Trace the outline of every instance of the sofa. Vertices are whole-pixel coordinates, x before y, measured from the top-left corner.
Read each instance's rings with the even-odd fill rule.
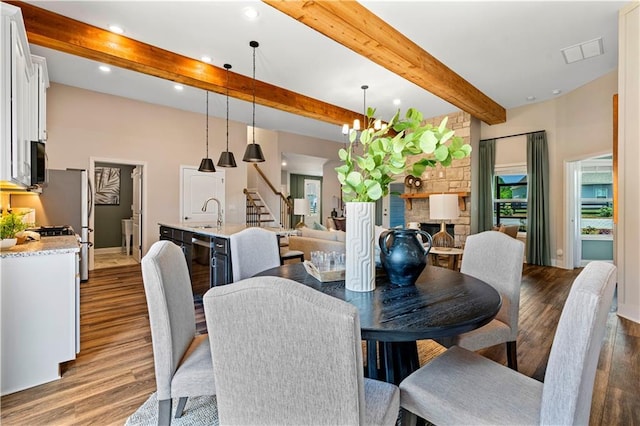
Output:
[[[344,231],[320,230],[316,230],[308,227],[304,227],[300,229],[298,236],[289,236],[289,250],[296,250],[304,252],[304,260],[311,260],[311,251],[320,251],[345,253],[345,242],[346,234]]]
[[[304,227],[299,230],[299,236],[289,236],[289,250],[296,250],[304,252],[304,260],[311,260],[310,252],[314,251],[319,251],[345,253],[345,246],[346,232],[330,229],[326,230],[319,230],[308,227]],[[376,225],[374,236],[374,245],[376,249],[376,259],[378,256],[378,242],[380,234],[387,229]]]

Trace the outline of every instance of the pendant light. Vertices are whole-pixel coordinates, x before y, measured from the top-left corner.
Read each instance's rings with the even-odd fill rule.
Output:
[[[208,110],[209,100],[208,91],[206,91],[206,157],[202,159],[199,167],[197,171],[204,172],[216,172],[215,167],[211,158],[209,158],[208,151],[208,128],[209,123]]]
[[[371,124],[368,116],[367,118],[366,91],[370,87],[367,85],[362,85],[361,88],[363,91],[363,121],[361,126],[359,119],[354,119],[353,123],[353,127],[350,128],[348,124],[343,124],[342,129],[342,134],[348,136],[352,130],[359,131],[369,129]],[[386,123],[382,123],[382,120],[376,118],[373,123],[373,129],[377,131],[378,130],[383,129],[387,127]],[[358,146],[357,138],[353,145]]]
[[[225,64],[223,65],[226,70],[227,79],[226,84],[226,151],[222,152],[220,156],[219,160],[217,164],[220,167],[231,167],[229,168],[237,167],[235,159],[233,153],[229,151],[229,70],[233,67],[229,64]]]
[[[255,55],[256,49],[260,44],[256,41],[252,41],[248,44],[253,48],[253,107],[252,130],[253,135],[252,139],[252,143],[247,145],[247,147],[243,157],[243,161],[248,162],[264,162],[265,160],[264,156],[261,149],[260,145],[255,143],[255,85],[256,81],[255,74]]]
[[[362,85],[361,88],[363,91],[363,121],[362,130],[364,130],[368,128],[367,108],[366,107],[366,90],[370,87],[367,85]],[[354,129],[356,130],[360,130],[360,126],[358,120],[354,120]]]

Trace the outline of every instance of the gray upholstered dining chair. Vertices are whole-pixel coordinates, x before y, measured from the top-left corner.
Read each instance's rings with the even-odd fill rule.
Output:
[[[221,424],[302,425],[312,424],[351,425],[395,425],[399,411],[399,391],[396,385],[364,378],[359,315],[355,306],[288,279],[268,276],[247,279],[231,285],[211,288],[204,296],[205,313],[210,340],[217,391],[218,412]]]
[[[141,261],[144,287],[147,301],[151,330],[158,404],[158,425],[169,425],[171,421],[172,398],[179,397],[175,418],[181,417],[188,397],[216,394],[208,335],[196,336],[194,303],[188,269],[183,252],[177,245],[168,241],[155,242]]]
[[[251,227],[243,230],[230,236],[230,242],[231,260],[234,282],[250,277],[259,272],[275,267],[280,266],[280,253],[277,235],[273,232],[257,227]]]
[[[587,425],[589,420],[594,380],[608,313],[612,300],[616,279],[616,266],[602,262],[590,262],[574,281],[560,318],[552,346],[543,383],[501,365],[470,351],[454,346],[409,376],[400,384],[401,394],[401,406],[408,411],[403,419],[408,424],[414,424],[417,415],[438,425],[454,424]]]
[[[508,366],[517,371],[517,352],[516,343],[518,332],[518,324],[521,280],[524,257],[524,244],[518,240],[496,231],[487,231],[481,233],[468,236],[465,245],[460,272],[482,280],[494,287],[502,295],[502,306],[496,317],[489,323],[484,326],[458,336],[437,339],[438,342],[448,347],[456,345],[473,351],[499,344],[506,343],[507,357]]]

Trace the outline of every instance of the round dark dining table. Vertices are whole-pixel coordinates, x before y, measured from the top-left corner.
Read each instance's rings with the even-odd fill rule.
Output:
[[[290,279],[352,304],[358,308],[359,313],[362,339],[367,341],[367,366],[365,374],[369,377],[385,380],[397,384],[419,367],[416,340],[453,336],[478,328],[488,323],[497,315],[502,302],[500,294],[491,286],[483,281],[453,270],[428,265],[413,286],[399,287],[391,284],[382,270],[376,270],[376,289],[370,292],[346,291],[344,281],[321,282],[307,273],[302,263],[293,263],[265,270],[255,276],[276,276]]]

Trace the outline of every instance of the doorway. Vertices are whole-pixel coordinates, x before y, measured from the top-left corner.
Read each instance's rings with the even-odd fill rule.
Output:
[[[321,212],[322,212],[322,177],[305,175],[291,174],[290,176],[291,196],[294,198],[306,198],[309,202],[309,213],[305,218],[305,222],[309,227],[315,223],[319,224],[323,223]]]
[[[404,183],[392,183],[389,188],[390,192],[388,196],[384,198],[383,208],[382,225],[386,228],[405,227],[405,201],[398,196],[404,192]]]
[[[613,207],[613,161],[611,155],[605,155],[573,162],[567,164],[568,187],[568,207],[570,222],[567,226],[569,246],[567,254],[570,269],[584,266],[594,260],[614,262]]]
[[[108,267],[139,263],[147,248],[143,242],[145,219],[143,213],[146,202],[146,181],[145,177],[146,162],[107,158],[91,158],[89,164],[89,179],[92,183],[94,205],[89,218],[89,240],[94,250],[89,250],[89,270]],[[104,193],[107,197],[100,196]]]

